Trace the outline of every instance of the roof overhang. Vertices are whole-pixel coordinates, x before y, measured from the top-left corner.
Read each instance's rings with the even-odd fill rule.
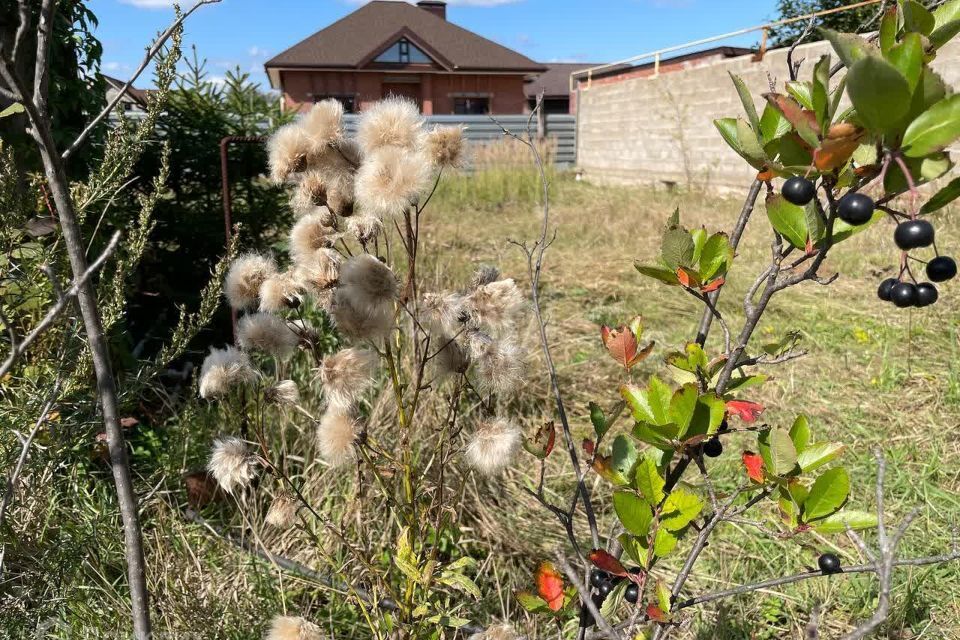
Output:
[[[525,76],[542,72],[542,69],[530,69],[508,70],[494,68],[490,69],[454,68],[450,70],[440,69],[412,69],[408,67],[395,69],[383,68],[358,68],[350,66],[285,65],[264,65],[272,89],[281,89],[280,82],[280,71],[302,71],[368,73],[401,74],[408,75],[412,73],[436,75],[478,75]]]

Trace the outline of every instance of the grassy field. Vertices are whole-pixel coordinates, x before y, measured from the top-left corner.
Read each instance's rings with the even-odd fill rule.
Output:
[[[926,310],[900,311],[875,299],[876,286],[897,261],[889,224],[883,223],[843,244],[822,271],[843,273],[830,288],[805,283],[775,297],[756,338],[773,341],[789,331],[799,331],[811,355],[767,371],[773,377],[753,398],[767,405],[766,422],[788,426],[799,411],[809,415],[818,438],[847,442],[844,460],[853,478],[852,506],[871,510],[875,471],[871,449],[882,446],[888,460],[888,508],[894,521],[916,507],[922,509],[902,548],[906,555],[934,555],[950,548],[950,529],[960,518],[960,374],[957,317],[960,301],[956,283],[941,288],[941,302]],[[654,257],[663,223],[676,205],[686,226],[704,225],[711,230],[730,228],[742,204],[737,198],[591,185],[560,173],[551,176],[552,221],[558,234],[547,254],[542,284],[550,339],[577,438],[590,434],[587,403],[613,404],[622,375],[600,346],[599,326],[622,324],[639,313],[645,319],[646,337],[657,341],[655,354],[634,371],[638,383],[654,372],[666,375],[662,355],[693,338],[701,307],[691,297],[639,276],[632,264]],[[182,519],[185,502],[181,474],[203,466],[213,435],[232,430],[231,414],[191,401],[182,412],[135,442],[152,595],[156,628],[179,638],[260,638],[271,616],[282,611],[308,615],[339,640],[369,637],[342,596],[239,550],[206,526]],[[32,637],[45,620],[68,619],[69,626],[47,625],[53,637],[73,637],[71,630],[116,632],[127,625],[122,555],[108,477],[102,468],[52,466],[12,515],[21,536],[6,561],[20,582],[0,600],[0,637]],[[529,285],[522,252],[508,241],[535,238],[540,222],[537,181],[529,167],[521,164],[443,180],[421,228],[422,276],[435,289],[461,287],[479,264],[495,264],[525,287]],[[477,579],[484,596],[468,610],[480,622],[512,620],[532,638],[557,638],[556,628],[524,614],[510,594],[517,588],[529,588],[534,566],[565,543],[561,527],[520,489],[535,482],[536,468],[526,456],[501,484],[470,479],[459,514],[459,544],[482,558]],[[813,603],[822,603],[825,637],[833,637],[873,610],[877,592],[870,576],[840,577],[801,583],[687,611],[688,622],[678,637],[694,639],[799,638]],[[826,549],[835,549],[846,564],[863,560],[844,536],[777,539],[750,527],[726,524],[719,529],[686,586],[691,595],[805,569]],[[960,564],[901,571],[888,633],[889,638],[960,638]],[[365,503],[352,476],[314,464],[301,472],[309,495],[330,518],[349,525],[372,556],[383,556],[391,541],[378,537],[377,506]],[[298,531],[272,532],[259,527],[264,504],[251,503],[244,519],[229,505],[208,507],[202,514],[211,525],[310,566],[322,566],[323,559]],[[769,233],[762,207],[758,207],[719,305],[733,328],[740,324],[743,293],[769,255]],[[522,403],[511,407],[531,427],[554,413],[532,326],[526,343],[533,363]],[[713,467],[719,488],[730,487],[742,476],[738,451],[755,443],[745,435],[733,440]],[[552,456],[546,477],[550,497],[571,496],[573,476],[559,451]],[[936,216],[941,251],[960,253],[960,225],[950,219],[955,209]],[[607,483],[590,475],[604,533],[614,524]],[[313,442],[301,424],[291,418],[272,431],[280,441]],[[776,517],[769,503],[753,515],[757,521]],[[683,550],[659,571],[672,576]],[[716,329],[707,348],[717,351],[721,332]]]

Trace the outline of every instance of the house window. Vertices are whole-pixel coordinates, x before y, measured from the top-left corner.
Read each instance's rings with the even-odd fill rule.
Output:
[[[428,55],[405,38],[401,38],[375,58],[374,62],[397,64],[429,64],[433,61]]]
[[[345,113],[356,113],[356,101],[354,95],[335,95],[311,94],[314,103],[316,103],[326,99],[334,99],[340,102],[343,106]]]
[[[454,114],[461,115],[482,115],[490,113],[489,104],[490,98],[485,96],[483,97],[454,97]]]

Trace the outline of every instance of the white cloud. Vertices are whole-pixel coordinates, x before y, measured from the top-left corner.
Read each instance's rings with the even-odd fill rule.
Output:
[[[269,55],[269,51],[265,49],[255,45],[248,49],[248,55],[255,58],[265,58]]]
[[[110,72],[127,71],[131,70],[131,65],[114,61],[110,61],[108,62],[102,63],[101,67],[103,71]]]
[[[120,0],[121,3],[131,5],[138,8],[147,9],[156,9],[172,7],[176,0]]]

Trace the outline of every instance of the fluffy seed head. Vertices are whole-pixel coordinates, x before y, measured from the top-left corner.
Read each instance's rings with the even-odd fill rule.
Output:
[[[397,97],[389,97],[374,104],[363,112],[360,117],[357,130],[357,140],[364,154],[369,155],[378,150],[389,146],[412,149],[419,146],[423,132],[424,121],[415,103],[408,99]]]
[[[305,114],[300,122],[303,132],[316,154],[335,144],[343,137],[342,119],[343,113],[343,107],[340,101],[333,99],[327,99],[317,103]]]
[[[466,450],[467,462],[482,474],[490,476],[497,475],[510,465],[521,444],[521,432],[518,426],[505,418],[497,418],[492,420],[481,423],[472,436]]]
[[[370,350],[358,348],[346,348],[324,358],[318,372],[328,404],[344,408],[352,406],[373,384],[378,362],[378,355]]]
[[[465,307],[471,317],[471,322],[478,327],[482,326],[498,334],[514,329],[519,321],[526,307],[526,300],[512,279],[504,279],[480,285],[467,296]]]
[[[467,640],[521,640],[521,638],[516,632],[512,626],[508,624],[492,625],[482,632],[477,634],[471,635]]]
[[[224,291],[230,306],[237,310],[255,308],[258,302],[258,298],[261,286],[266,279],[277,273],[276,265],[272,259],[255,253],[249,253],[236,258],[232,263],[225,278]]]
[[[341,287],[335,290],[330,301],[329,312],[337,328],[346,336],[357,339],[377,340],[386,336],[393,329],[393,305],[388,301],[371,301],[366,297],[355,287]]]
[[[304,287],[302,283],[293,272],[288,271],[270,276],[261,284],[259,311],[276,313],[284,310],[298,307],[302,301],[302,296],[304,292]]]
[[[426,135],[426,147],[427,153],[435,166],[442,167],[460,167],[463,160],[464,143],[463,134],[463,128],[459,126],[436,126]]]
[[[383,230],[383,225],[380,219],[371,215],[356,215],[347,219],[347,230],[351,235],[355,236],[362,245],[366,245],[374,241]]]
[[[227,436],[214,440],[211,456],[208,463],[208,470],[223,490],[232,493],[237,489],[242,489],[250,484],[256,473],[256,459],[250,453],[246,445],[241,439]]]
[[[211,348],[210,354],[206,357],[201,368],[199,387],[200,397],[207,399],[220,398],[227,394],[233,385],[250,383],[256,380],[257,375],[251,366],[248,355],[231,346],[227,346],[224,350]]]
[[[328,290],[338,281],[342,261],[342,257],[335,249],[323,248],[315,251],[311,254],[302,256],[295,269],[295,274],[302,286],[312,290],[316,293]]]
[[[340,275],[340,287],[353,290],[358,297],[370,303],[391,302],[397,295],[397,280],[391,269],[385,264],[373,256],[365,253],[346,259],[341,268]]]
[[[455,375],[465,373],[468,369],[470,365],[470,359],[466,350],[456,340],[452,340],[444,334],[439,334],[436,348],[440,349],[436,358],[436,365],[439,373],[443,375]]]
[[[241,318],[238,327],[238,342],[242,349],[247,351],[256,350],[283,359],[292,355],[299,343],[299,337],[287,324],[284,320],[274,315],[262,312],[247,315]]]
[[[291,229],[289,237],[289,252],[294,261],[301,262],[310,258],[319,249],[331,247],[336,238],[336,229],[326,223],[327,216],[316,213],[310,213],[300,218]]]
[[[296,405],[300,399],[299,390],[295,382],[291,380],[282,380],[266,388],[264,392],[266,401],[279,405],[284,406]]]
[[[322,458],[332,466],[339,466],[355,458],[355,442],[359,432],[359,425],[351,416],[340,407],[330,406],[323,415],[317,429],[317,435],[319,450]]]
[[[490,393],[507,394],[514,392],[522,383],[525,371],[525,363],[521,349],[514,341],[508,338],[495,340],[479,332],[470,332],[469,339],[470,353],[481,389]]]
[[[265,518],[266,524],[279,528],[288,528],[295,522],[298,506],[295,498],[288,491],[282,491],[272,501]]]
[[[454,293],[437,294],[433,293],[428,293],[423,295],[423,302],[421,306],[421,321],[434,332],[456,335],[461,331],[463,324],[469,317],[469,313],[464,307],[464,299],[462,295]]]
[[[273,620],[264,640],[324,640],[324,636],[318,626],[300,617],[286,616],[277,616]]]
[[[413,203],[418,201],[419,197],[429,186],[432,172],[430,162],[423,153],[398,147],[385,147],[377,150],[368,156],[357,172],[355,186],[356,203],[363,212],[383,218],[400,214]]]
[[[299,123],[291,123],[279,128],[268,141],[268,158],[271,178],[275,183],[279,184],[287,180],[294,174],[303,171],[312,148],[311,143]]]
[[[470,289],[475,289],[483,285],[489,284],[496,281],[500,278],[500,271],[496,266],[490,265],[482,265],[475,271],[471,281]]]

